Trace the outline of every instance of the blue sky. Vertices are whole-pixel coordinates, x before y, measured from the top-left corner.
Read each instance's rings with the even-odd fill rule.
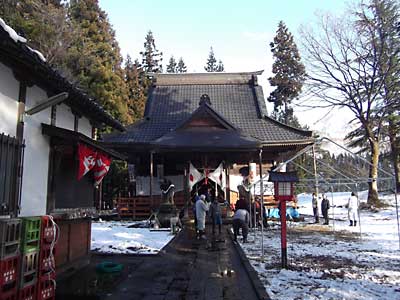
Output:
[[[315,13],[320,12],[329,12],[333,14],[341,14],[352,1],[342,0],[274,0],[232,1],[204,0],[200,1],[182,0],[117,0],[99,0],[101,8],[106,11],[112,24],[123,55],[129,54],[132,58],[140,58],[139,52],[143,49],[144,38],[148,31],[152,29],[155,39],[157,48],[163,52],[163,65],[167,63],[172,54],[178,59],[181,55],[188,67],[188,72],[204,72],[204,67],[211,45],[214,50],[217,59],[222,59],[226,72],[265,70],[259,81],[263,87],[265,95],[269,95],[270,89],[267,78],[271,76],[272,58],[269,45],[275,34],[279,20],[283,20],[299,44],[298,35],[300,25],[310,25],[316,21]],[[300,121],[323,131],[329,122],[321,124],[313,124],[324,112],[310,114],[302,112],[299,116]]]

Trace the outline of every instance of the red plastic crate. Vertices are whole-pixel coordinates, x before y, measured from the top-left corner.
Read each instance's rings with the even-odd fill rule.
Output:
[[[55,285],[56,287],[55,280],[55,275],[56,274],[52,273],[47,275],[41,276],[37,284],[37,299],[35,300],[51,300],[55,299]]]
[[[37,295],[36,294],[36,286],[34,283],[33,285],[29,285],[19,290],[18,299],[19,300],[36,300]]]
[[[39,273],[42,275],[51,271],[55,271],[55,259],[56,249],[55,247],[51,248],[50,244],[42,247],[40,251],[39,262]]]
[[[42,216],[41,219],[41,244],[51,244],[56,238],[58,233],[57,232],[57,227],[53,225],[53,221],[52,223],[50,216]]]
[[[17,288],[13,288],[13,289],[3,292],[0,292],[0,300],[17,300]]]
[[[0,260],[0,287],[14,283],[15,283],[15,287],[19,277],[20,261],[20,256],[15,256],[2,260]],[[0,291],[2,290],[1,288]]]

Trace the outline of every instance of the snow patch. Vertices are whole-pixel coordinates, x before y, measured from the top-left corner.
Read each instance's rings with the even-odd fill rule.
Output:
[[[168,231],[152,231],[148,228],[127,228],[130,226],[138,222],[110,221],[112,222],[93,222],[92,227],[91,250],[94,251],[103,253],[126,254],[157,254],[174,236]]]

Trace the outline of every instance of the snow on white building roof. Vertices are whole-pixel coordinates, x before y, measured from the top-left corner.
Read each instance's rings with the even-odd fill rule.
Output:
[[[106,124],[121,131],[125,130],[124,126],[116,119],[108,113],[105,109],[86,93],[63,76],[49,64],[46,61],[42,53],[29,47],[26,43],[26,39],[20,36],[9,26],[0,17],[0,44],[1,62],[5,62],[9,64],[14,63],[13,67],[22,69],[36,75],[31,78],[37,83],[41,83],[47,89],[51,89],[55,92],[69,92],[69,97],[65,103],[70,106],[84,113],[88,117],[97,122]]]
[[[22,37],[23,36],[18,35],[16,31],[5,23],[5,22],[1,17],[0,19],[0,25],[9,35],[16,43],[20,42],[21,43],[25,43],[27,42],[26,38]],[[43,54],[39,51],[28,46],[27,46],[29,50],[36,54],[42,61],[46,61],[46,59]]]
[[[36,54],[42,61],[46,62],[46,59],[43,54],[39,51],[28,46],[27,46],[29,50]]]
[[[23,37],[17,34],[15,30],[6,24],[4,20],[1,17],[0,20],[0,25],[9,35],[12,39],[16,42],[26,43],[27,40]]]

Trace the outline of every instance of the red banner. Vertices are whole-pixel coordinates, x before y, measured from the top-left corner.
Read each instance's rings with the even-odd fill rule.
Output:
[[[94,150],[82,144],[78,144],[79,165],[78,174],[78,180],[79,180],[93,168],[95,167],[96,158],[98,153]]]
[[[103,154],[99,153],[97,154],[96,163],[94,169],[94,178],[96,187],[98,185],[99,185],[102,180],[109,170],[111,162],[111,158]]]

